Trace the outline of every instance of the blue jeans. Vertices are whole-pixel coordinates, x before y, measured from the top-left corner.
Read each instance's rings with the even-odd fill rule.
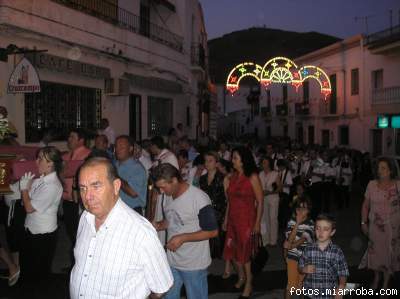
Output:
[[[171,267],[171,270],[173,275],[174,283],[171,289],[166,293],[165,299],[180,299],[180,295],[182,286],[184,283],[186,294],[188,299],[208,299],[207,269],[202,270],[186,271],[179,270],[175,268]]]

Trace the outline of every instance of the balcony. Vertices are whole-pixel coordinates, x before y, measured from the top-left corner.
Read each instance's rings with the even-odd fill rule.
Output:
[[[271,108],[269,107],[261,107],[261,117],[266,118],[272,117],[271,116]]]
[[[370,50],[372,54],[379,54],[386,55],[400,50],[400,25],[397,26],[369,35],[364,39],[364,45]]]
[[[375,112],[384,113],[391,113],[394,111],[400,111],[400,86],[395,86],[397,87],[392,87],[376,89],[373,89],[371,93],[371,102],[372,108]]]
[[[302,102],[304,103],[295,103],[295,115],[298,116],[309,116],[310,114],[310,104],[308,103]]]
[[[183,38],[180,36],[167,30],[160,26],[117,6],[117,5],[106,0],[52,0],[52,1],[82,12],[103,20],[116,26],[147,37],[152,40],[165,45],[177,51],[182,52],[183,50]]]
[[[193,43],[191,47],[191,62],[192,68],[196,70],[200,68],[203,72],[206,68],[206,59],[205,50],[203,45],[198,43]]]
[[[276,105],[276,114],[278,117],[281,116],[287,116],[288,114],[288,105],[286,104],[282,104],[280,105]]]
[[[338,97],[337,99],[336,97],[336,101],[333,103],[331,99],[327,100],[321,100],[319,104],[319,116],[323,118],[334,118],[338,116],[338,113],[337,104],[339,101]]]

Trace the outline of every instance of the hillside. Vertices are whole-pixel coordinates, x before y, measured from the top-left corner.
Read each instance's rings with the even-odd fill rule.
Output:
[[[271,58],[277,56],[284,56],[292,59],[341,40],[335,37],[315,32],[310,32],[302,33],[265,28],[251,28],[244,30],[238,31],[227,34],[219,38],[213,39],[208,41],[209,54],[210,76],[213,83],[225,83],[229,71],[236,65],[242,62],[251,61],[262,65]]]

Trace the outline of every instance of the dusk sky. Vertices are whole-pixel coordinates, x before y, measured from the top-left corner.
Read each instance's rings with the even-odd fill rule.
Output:
[[[390,24],[390,12],[392,8],[393,26],[399,25],[400,19],[400,0],[200,0],[202,5],[209,39],[215,38],[231,32],[256,26],[261,27],[265,25],[268,28],[280,29],[300,32],[315,31],[343,38],[366,32],[365,16],[368,16],[368,32],[372,33],[389,28]]]

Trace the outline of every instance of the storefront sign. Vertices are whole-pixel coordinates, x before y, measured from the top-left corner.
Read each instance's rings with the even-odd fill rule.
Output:
[[[43,53],[39,53],[32,59],[33,63],[37,68],[41,68],[64,73],[68,73],[77,76],[81,76],[93,78],[97,79],[110,78],[110,69],[91,64],[81,62],[65,58],[47,54]]]
[[[27,58],[23,58],[17,65],[14,69],[10,77],[8,84],[8,93],[35,93],[40,92],[40,81],[36,70]]]

